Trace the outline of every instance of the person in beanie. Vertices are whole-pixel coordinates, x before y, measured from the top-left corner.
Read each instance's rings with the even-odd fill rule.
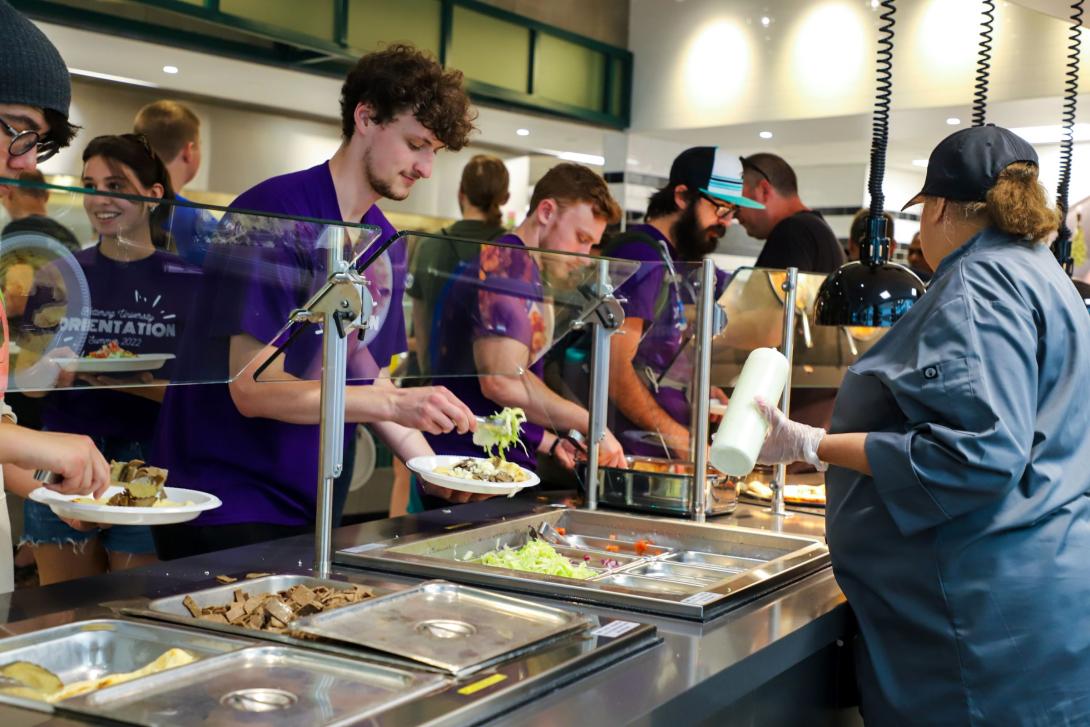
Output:
[[[58,51],[34,24],[14,10],[6,0],[0,0],[0,27],[5,28],[5,41],[0,47],[0,137],[7,136],[8,144],[0,143],[0,175],[15,179],[21,171],[33,171],[39,163],[46,160],[71,143],[78,129],[68,119],[71,96],[70,77],[66,66]]]
[[[0,177],[14,179],[22,172],[35,170],[37,165],[71,142],[77,130],[68,119],[71,94],[70,80],[66,65],[56,49],[39,29],[17,12],[4,0],[0,0],[0,27],[4,28],[5,40],[0,46]],[[110,468],[88,436],[39,432],[17,426],[10,408],[0,402],[0,464],[31,471],[41,469],[54,472],[62,478],[60,484],[48,486],[63,493],[100,495],[109,486]],[[10,530],[2,475],[0,475],[0,594],[13,590],[13,564]],[[8,334],[6,317],[0,303],[0,323],[4,332],[0,347],[0,398],[8,378]],[[0,196],[11,189],[0,183]]]

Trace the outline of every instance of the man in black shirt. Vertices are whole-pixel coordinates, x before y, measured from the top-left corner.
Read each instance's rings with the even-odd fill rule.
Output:
[[[779,156],[767,153],[759,153],[741,159],[743,167],[743,196],[763,204],[766,209],[738,208],[737,217],[750,236],[767,241],[756,261],[756,267],[779,268],[796,267],[803,272],[830,273],[845,262],[844,253],[834,233],[819,213],[809,209],[798,196],[797,177],[790,165]]]

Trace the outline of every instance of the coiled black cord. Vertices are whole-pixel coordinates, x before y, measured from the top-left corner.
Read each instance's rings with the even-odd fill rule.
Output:
[[[870,197],[870,207],[867,225],[867,244],[861,252],[861,260],[872,267],[882,265],[888,261],[889,240],[884,208],[885,202],[883,186],[889,137],[889,120],[892,90],[892,63],[895,5],[894,0],[882,0],[881,5],[883,12],[879,15],[882,23],[879,29],[877,60],[877,84],[874,113],[872,120],[872,137],[868,186]]]
[[[889,121],[892,90],[892,61],[895,5],[894,0],[883,0],[880,4],[884,10],[880,16],[883,23],[879,29],[877,61],[877,87],[874,113],[872,123],[872,139],[868,188],[871,197],[870,210],[870,217],[882,217],[884,210],[884,194],[882,188],[886,162],[886,153],[889,137]]]
[[[995,5],[994,0],[983,0],[984,5],[983,20],[981,27],[980,51],[978,57],[974,98],[971,117],[973,126],[981,126],[985,125],[988,86],[993,34]]]
[[[1071,252],[1071,231],[1067,225],[1068,201],[1073,151],[1073,128],[1075,123],[1079,76],[1080,34],[1084,0],[1076,0],[1072,5],[1071,25],[1066,68],[1065,97],[1063,106],[1062,121],[1063,131],[1060,148],[1060,178],[1057,194],[1057,207],[1061,215],[1059,231],[1053,246],[1054,255],[1069,275],[1073,274],[1073,260]]]

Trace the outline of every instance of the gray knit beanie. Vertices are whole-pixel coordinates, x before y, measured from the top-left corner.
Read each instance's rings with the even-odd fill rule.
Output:
[[[0,103],[24,105],[53,110],[68,118],[71,95],[70,77],[65,63],[57,50],[44,34],[29,20],[20,14],[5,0],[0,0],[0,26],[3,30],[0,39]]]

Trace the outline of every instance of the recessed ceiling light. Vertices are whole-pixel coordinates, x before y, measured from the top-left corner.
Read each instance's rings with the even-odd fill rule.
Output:
[[[956,126],[961,124],[960,118],[956,117],[950,117],[946,119],[946,125]]]
[[[761,25],[766,28],[770,26],[771,20],[770,16],[761,16],[760,21]]]
[[[928,159],[914,159],[912,162],[913,166],[920,167],[926,168],[928,165]]]
[[[520,128],[516,130],[516,134],[519,136],[523,136],[524,137],[529,135],[530,134],[530,130],[525,128]]]
[[[169,74],[176,74],[180,71],[177,66],[169,65],[165,65],[161,68],[163,72]]]
[[[763,139],[772,139],[774,134],[770,131],[765,130],[759,132],[759,137]]]

